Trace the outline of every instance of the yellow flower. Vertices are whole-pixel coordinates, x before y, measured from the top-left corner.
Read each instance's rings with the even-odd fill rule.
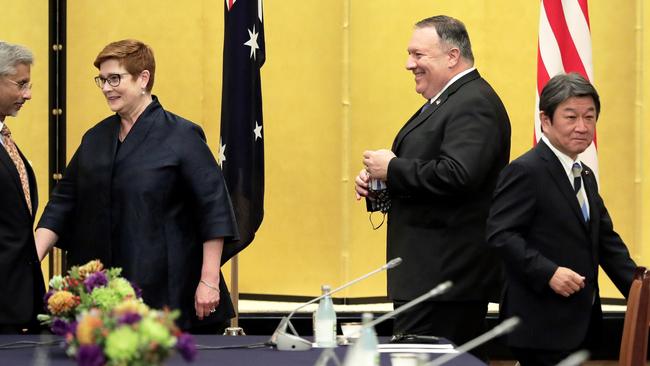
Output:
[[[78,323],[76,333],[78,342],[82,345],[87,344],[94,344],[95,338],[96,330],[101,328],[103,325],[101,318],[96,314],[89,313],[84,315]]]
[[[114,314],[118,316],[123,315],[129,313],[134,313],[139,314],[144,317],[149,311],[149,307],[140,300],[131,298],[126,300],[116,305],[113,309]]]
[[[93,260],[86,263],[86,264],[79,267],[78,270],[81,279],[85,279],[89,274],[100,271],[103,269],[103,264],[98,260]]]
[[[56,291],[48,300],[48,310],[54,315],[61,315],[66,313],[75,308],[79,303],[79,298],[70,292],[66,291]]]

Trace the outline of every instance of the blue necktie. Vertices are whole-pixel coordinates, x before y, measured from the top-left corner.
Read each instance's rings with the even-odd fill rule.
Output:
[[[585,191],[582,182],[581,174],[582,170],[582,166],[577,162],[573,164],[572,171],[574,178],[574,190],[576,194],[578,201],[580,207],[585,221],[589,221],[589,214],[586,201],[585,200]]]

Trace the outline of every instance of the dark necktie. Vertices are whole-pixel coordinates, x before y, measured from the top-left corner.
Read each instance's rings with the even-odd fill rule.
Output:
[[[19,175],[22,188],[27,204],[30,214],[32,213],[32,205],[27,173],[25,165],[19,154],[16,146],[11,137],[11,133],[6,124],[4,124],[2,130],[0,130],[0,134],[3,139],[3,145],[5,149],[15,165]]]
[[[586,203],[585,198],[585,192],[581,177],[582,167],[579,163],[573,163],[572,171],[574,178],[574,190],[576,194],[578,201],[580,207],[585,221],[589,221],[589,214]]]
[[[421,107],[420,114],[423,114],[421,113],[425,112],[425,110],[431,106],[430,100],[426,100],[428,101]]]

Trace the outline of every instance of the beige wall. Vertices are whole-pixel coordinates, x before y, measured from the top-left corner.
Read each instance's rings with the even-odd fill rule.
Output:
[[[39,197],[39,205],[37,213],[39,217],[48,198],[48,168],[49,164],[48,153],[48,50],[48,15],[46,7],[36,11],[32,2],[0,0],[0,8],[3,12],[2,29],[0,33],[0,40],[12,43],[20,44],[30,49],[34,53],[35,62],[31,69],[32,91],[32,100],[25,104],[16,118],[8,117],[5,121],[11,129],[13,138],[34,169],[37,181]],[[43,266],[44,274],[48,271],[47,261],[44,261]]]
[[[262,72],[265,121],[264,132],[266,152],[266,214],[256,241],[240,257],[240,291],[248,293],[316,295],[322,282],[336,286],[378,266],[384,261],[385,227],[373,232],[364,205],[353,200],[352,179],[361,167],[361,153],[366,149],[389,147],[398,129],[423,101],[413,90],[413,77],[404,69],[406,47],[414,22],[432,14],[449,14],[465,21],[472,39],[478,69],[503,98],[512,122],[512,158],[531,148],[534,104],[539,1],[480,0],[403,1],[375,0],[303,1],[265,1],[267,60]],[[68,3],[68,158],[74,152],[84,131],[110,113],[92,79],[97,74],[91,62],[106,43],[123,38],[139,38],[152,46],[158,59],[155,91],[166,108],[204,126],[212,149],[217,154],[220,108],[223,1],[124,0],[104,2],[81,0]],[[649,50],[639,46],[638,38],[650,35],[642,24],[650,24],[650,10],[639,0],[619,2],[590,1],[595,81],[604,105],[598,128],[601,190],[618,230],[639,263],[650,263],[650,230],[645,224],[650,216],[650,174],[648,170],[650,134],[642,121],[649,120],[650,77],[641,71],[650,66]],[[47,9],[35,12],[32,5],[0,0],[12,4],[4,26],[1,38],[28,45],[36,51],[34,99],[14,122],[17,139],[38,170],[42,197],[46,196],[47,153],[46,149],[47,91]],[[351,288],[343,296],[385,296],[385,276],[380,276]],[[603,284],[604,296],[619,296],[610,283]]]

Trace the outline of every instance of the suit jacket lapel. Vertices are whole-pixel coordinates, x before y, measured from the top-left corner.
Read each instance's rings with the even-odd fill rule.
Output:
[[[581,209],[580,209],[576,195],[572,186],[568,179],[566,174],[559,160],[548,146],[541,140],[540,140],[536,147],[537,151],[539,152],[542,159],[546,161],[546,168],[558,188],[563,195],[577,219],[585,230],[588,230],[587,224],[584,220]]]
[[[592,241],[592,252],[595,256],[598,247],[599,227],[600,208],[598,205],[598,187],[592,170],[586,165],[582,164],[583,166],[582,176],[589,205],[589,213],[590,217],[589,224],[589,230]]]
[[[10,174],[18,191],[20,192],[21,200],[26,212],[30,212],[24,196],[19,174],[15,164],[4,147],[5,146],[0,145],[0,161],[5,167]],[[25,165],[27,171],[30,188],[30,193],[32,201],[33,215],[35,215],[37,200],[35,203],[36,197],[36,186],[32,169],[20,150],[16,144],[16,147],[22,160]]]
[[[452,95],[465,84],[480,77],[480,75],[477,70],[473,70],[473,71],[465,75],[453,83],[424,111],[420,113],[419,109],[402,128],[395,139],[391,151],[396,152],[400,144],[407,135],[436,112],[449,98]]]

